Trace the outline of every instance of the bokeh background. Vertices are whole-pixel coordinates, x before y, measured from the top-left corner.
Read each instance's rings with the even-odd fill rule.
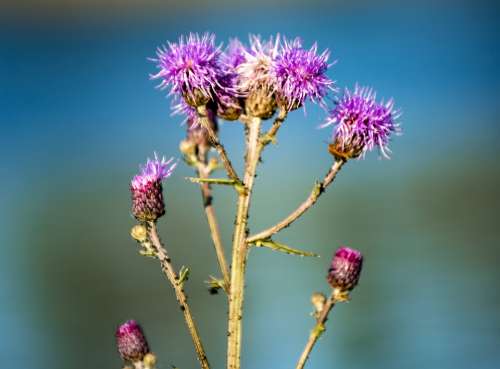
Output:
[[[139,256],[128,229],[135,223],[129,212],[129,182],[141,163],[154,151],[178,157],[178,142],[185,136],[180,117],[170,117],[169,102],[147,77],[156,67],[149,61],[157,46],[190,31],[213,31],[221,41],[254,33],[301,36],[307,45],[316,41],[339,61],[330,73],[341,87],[359,83],[373,85],[382,97],[393,97],[402,109],[404,135],[393,141],[393,159],[385,162],[372,153],[366,160],[351,162],[314,209],[278,237],[280,241],[320,253],[320,259],[303,259],[259,249],[251,252],[248,275],[243,360],[245,368],[293,368],[313,324],[309,299],[313,290],[328,291],[324,275],[333,250],[342,243],[361,249],[367,257],[361,283],[352,295],[352,302],[335,307],[328,329],[314,351],[308,368],[434,369],[499,368],[500,362],[499,133],[499,5],[493,1],[255,1],[48,1],[0,2],[0,225],[0,367],[30,369],[119,368],[121,364],[114,345],[114,327],[132,317],[142,322],[162,369],[175,365],[182,369],[197,368],[197,362],[172,291],[155,262]],[[159,225],[176,266],[188,265],[192,271],[187,289],[213,368],[224,368],[226,329],[225,296],[209,296],[203,281],[218,271],[201,206],[199,188],[183,179],[193,172],[182,164],[166,186],[168,212]],[[278,145],[267,150],[259,174],[251,216],[251,228],[256,231],[281,219],[307,195],[315,179],[323,177],[332,159],[325,150],[331,131],[316,129],[323,119],[322,110],[308,106],[307,115],[294,111],[280,133]],[[215,203],[227,247],[230,243],[235,195],[226,188],[217,188]],[[233,158],[242,157],[241,125],[226,123],[221,134]]]

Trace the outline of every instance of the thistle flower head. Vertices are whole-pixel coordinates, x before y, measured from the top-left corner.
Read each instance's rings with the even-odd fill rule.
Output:
[[[162,180],[169,177],[172,173],[177,163],[173,163],[173,158],[166,160],[163,156],[160,160],[155,153],[154,160],[148,159],[146,164],[141,169],[140,173],[133,178],[131,182],[132,206],[132,212],[138,221],[154,221],[165,213],[165,208],[162,190]]]
[[[330,113],[324,126],[334,124],[333,141],[331,147],[331,151],[335,154],[343,155],[347,157],[353,157],[364,156],[366,152],[378,147],[381,154],[384,158],[389,158],[390,149],[388,147],[389,141],[392,134],[400,134],[401,130],[397,121],[400,115],[399,111],[394,109],[394,103],[392,99],[385,103],[376,101],[376,94],[370,88],[356,86],[353,92],[346,89],[343,97],[338,100],[335,107]]]
[[[241,49],[244,60],[237,65],[236,69],[239,75],[239,90],[242,94],[247,95],[253,91],[262,89],[271,94],[275,91],[275,79],[272,73],[273,66],[278,55],[280,47],[280,38],[278,34],[275,38],[271,37],[266,41],[262,41],[259,35],[250,35],[250,49]]]
[[[324,104],[324,98],[329,90],[335,91],[334,82],[327,77],[326,72],[329,66],[328,62],[329,52],[327,49],[320,54],[317,53],[317,45],[315,44],[308,50],[303,48],[300,39],[297,38],[292,41],[285,40],[280,54],[277,58],[275,63],[273,72],[276,80],[277,88],[277,97],[282,105],[289,111],[297,108],[303,105],[307,99],[315,103]]]
[[[133,362],[141,361],[145,355],[149,352],[148,344],[140,326],[135,320],[129,320],[118,327],[115,334],[118,351],[123,360]]]
[[[217,93],[216,88],[220,86],[219,80],[223,74],[219,61],[221,50],[221,46],[215,46],[215,35],[206,33],[202,36],[192,33],[186,38],[181,36],[178,43],[168,43],[168,47],[163,46],[157,49],[157,58],[151,60],[157,63],[159,72],[151,76],[152,79],[160,79],[161,82],[158,87],[162,89],[166,88],[170,86],[170,91],[169,95],[174,94],[180,95],[191,105],[196,106],[205,104],[211,100],[215,100]]]
[[[329,269],[327,277],[328,281],[333,288],[337,288],[341,291],[351,291],[358,283],[362,267],[363,257],[360,251],[343,246],[338,249],[335,253],[332,260],[330,269]]]

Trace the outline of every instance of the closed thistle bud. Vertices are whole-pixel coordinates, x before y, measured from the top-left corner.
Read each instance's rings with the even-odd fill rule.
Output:
[[[123,360],[133,362],[141,361],[149,351],[148,344],[140,326],[135,320],[129,320],[118,327],[115,335],[117,344],[118,351]]]
[[[346,247],[340,247],[335,253],[332,260],[331,266],[328,272],[327,279],[330,284],[333,288],[337,288],[341,291],[351,291],[358,283],[362,267],[363,257],[359,251]]]
[[[148,160],[145,166],[141,168],[141,172],[132,179],[131,183],[132,205],[132,212],[136,219],[141,222],[148,221],[153,221],[165,214],[165,208],[162,190],[162,180],[170,176],[177,163],[172,163],[173,157],[166,162],[165,158],[160,159],[155,155],[155,160]]]

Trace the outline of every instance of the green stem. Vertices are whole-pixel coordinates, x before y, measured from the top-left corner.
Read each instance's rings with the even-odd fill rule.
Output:
[[[244,184],[246,191],[239,192],[234,234],[233,237],[233,248],[231,278],[231,284],[229,300],[228,345],[227,356],[227,369],[240,369],[243,306],[244,296],[244,283],[248,246],[246,242],[248,215],[251,196],[254,183],[256,170],[258,164],[262,146],[259,141],[261,122],[261,118],[252,118],[248,125],[248,141],[247,145]]]

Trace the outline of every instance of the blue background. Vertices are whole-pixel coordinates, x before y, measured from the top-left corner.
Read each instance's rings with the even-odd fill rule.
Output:
[[[302,259],[261,249],[251,251],[245,304],[243,363],[245,368],[293,368],[313,324],[309,299],[314,290],[328,291],[324,277],[332,251],[342,243],[363,250],[366,260],[360,285],[352,294],[352,301],[334,309],[327,331],[312,354],[308,368],[437,368],[498,368],[500,364],[499,224],[500,196],[499,141],[499,7],[492,1],[377,1],[352,1],[158,2],[154,1],[90,2],[4,3],[0,6],[0,227],[0,367],[32,369],[120,368],[114,342],[115,326],[130,317],[142,322],[151,345],[160,358],[159,368],[197,368],[194,352],[172,292],[154,261],[138,256],[136,243],[128,236],[134,221],[130,213],[129,182],[140,164],[154,151],[178,157],[178,144],[185,134],[179,117],[170,117],[169,102],[147,77],[156,68],[148,61],[157,46],[191,31],[214,31],[221,42],[235,36],[245,40],[249,32],[303,37],[306,46],[316,41],[338,61],[329,74],[342,88],[358,82],[376,87],[380,97],[394,97],[402,112],[404,135],[393,140],[393,159],[385,162],[372,153],[366,160],[349,162],[334,185],[312,210],[278,240],[322,254],[320,259]],[[184,181],[192,172],[183,163],[166,185],[167,215],[160,221],[160,231],[177,266],[188,265],[193,272],[186,288],[213,367],[224,368],[226,332],[224,295],[209,296],[203,281],[218,272],[197,187]],[[280,132],[278,145],[266,150],[256,186],[250,225],[254,232],[278,221],[306,197],[315,179],[322,177],[332,160],[326,150],[330,129],[317,130],[324,117],[320,109],[309,106],[306,113],[294,111]],[[230,244],[235,195],[226,188],[217,188],[215,202],[227,248]],[[242,126],[226,122],[220,135],[241,171]]]

